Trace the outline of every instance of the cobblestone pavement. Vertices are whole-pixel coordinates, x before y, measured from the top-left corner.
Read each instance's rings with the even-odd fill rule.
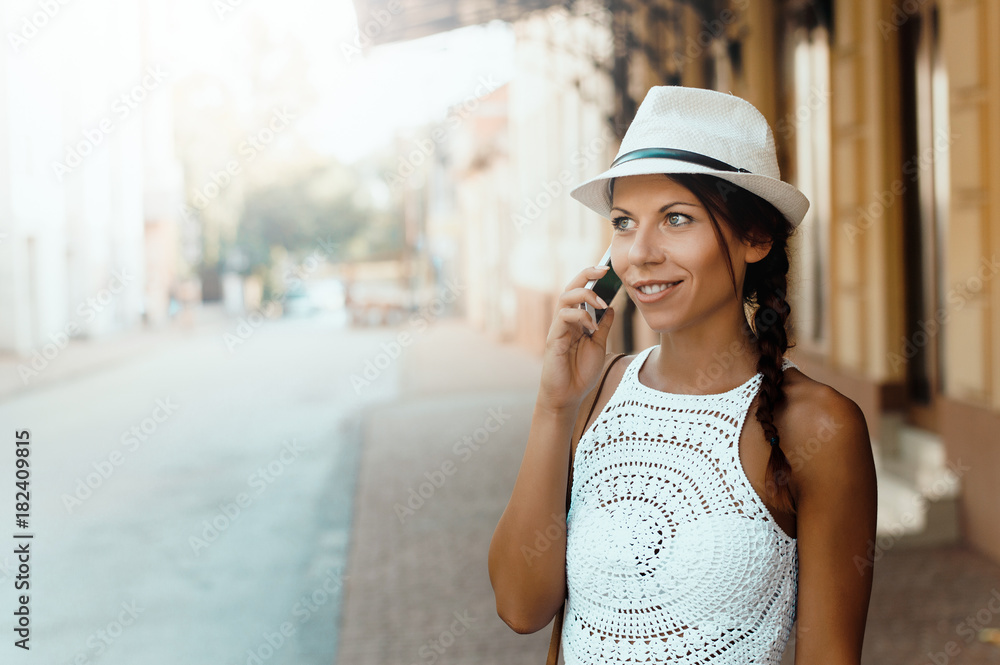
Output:
[[[876,563],[863,660],[864,665],[980,665],[1000,663],[1000,645],[980,642],[977,635],[983,627],[1000,628],[1000,566],[964,546],[890,550]]]
[[[510,495],[525,446],[541,368],[540,359],[513,345],[502,345],[456,321],[439,321],[416,337],[387,371],[398,373],[399,398],[368,407],[363,416],[363,441],[343,606],[338,665],[409,665],[419,663],[515,664],[544,662],[551,627],[530,635],[516,635],[497,616],[487,570],[487,554],[492,533]],[[965,628],[969,620],[1000,628],[1000,567],[963,547],[908,548],[890,547],[877,562],[863,658],[864,665],[931,665],[1000,663],[1000,647],[976,641]],[[399,330],[383,329],[387,342],[398,338]],[[792,663],[790,642],[785,662]]]

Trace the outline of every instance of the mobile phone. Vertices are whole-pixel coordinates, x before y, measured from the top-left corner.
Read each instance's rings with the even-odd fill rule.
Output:
[[[605,265],[609,268],[601,278],[588,281],[585,288],[592,290],[609,306],[622,286],[621,280],[612,267],[611,256],[611,248],[609,247],[598,265]],[[599,324],[606,310],[602,309],[597,309],[589,303],[582,303],[580,306],[589,312],[595,324]],[[588,336],[592,334],[588,329],[587,332]]]

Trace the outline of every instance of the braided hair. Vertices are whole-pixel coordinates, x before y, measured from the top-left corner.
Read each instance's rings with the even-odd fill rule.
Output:
[[[750,317],[752,324],[745,319],[743,332],[754,342],[759,353],[757,369],[763,376],[755,416],[763,428],[770,450],[765,476],[765,488],[774,505],[782,512],[795,513],[795,502],[788,484],[792,469],[780,445],[780,437],[773,417],[774,411],[784,400],[782,361],[787,349],[796,345],[789,342],[785,325],[790,313],[790,305],[785,299],[789,266],[787,244],[794,227],[770,202],[726,180],[707,174],[664,174],[669,179],[689,189],[707,210],[729,270],[735,294],[737,287],[732,261],[719,224],[721,218],[738,241],[751,240],[758,242],[772,241],[771,249],[764,259],[747,265],[742,294],[737,293]],[[613,195],[614,182],[612,178],[611,189]]]

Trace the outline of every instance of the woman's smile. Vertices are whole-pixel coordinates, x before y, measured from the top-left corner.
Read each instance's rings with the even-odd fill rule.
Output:
[[[675,292],[682,284],[683,280],[669,284],[667,283],[650,284],[639,287],[634,287],[635,296],[638,301],[647,304],[657,302],[667,297]]]

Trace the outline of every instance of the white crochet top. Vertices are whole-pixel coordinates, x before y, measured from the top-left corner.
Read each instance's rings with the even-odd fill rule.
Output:
[[[639,382],[637,373],[655,346],[640,353],[628,366],[615,393],[579,443],[575,455],[570,508],[567,515],[566,569],[568,594],[562,637],[565,665],[617,663],[670,663],[674,665],[779,664],[795,619],[798,572],[797,542],[780,528],[745,475],[739,456],[739,435],[763,376],[760,372],[737,388],[721,394],[693,395],[661,392]],[[781,370],[796,365],[785,357]]]

